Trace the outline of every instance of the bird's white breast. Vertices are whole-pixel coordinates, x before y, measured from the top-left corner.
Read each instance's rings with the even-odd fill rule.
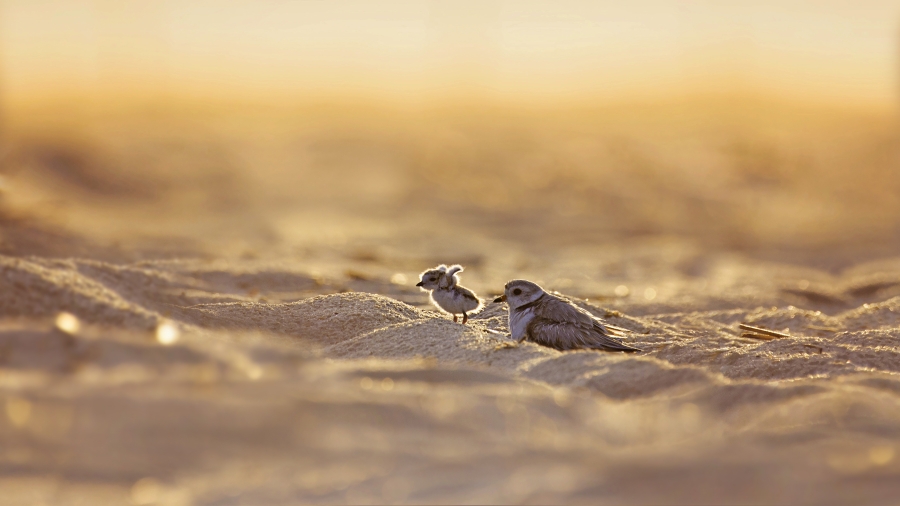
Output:
[[[533,308],[528,308],[522,311],[517,311],[514,309],[510,308],[509,321],[511,336],[514,340],[520,340],[524,338],[526,334],[528,325],[534,317]]]

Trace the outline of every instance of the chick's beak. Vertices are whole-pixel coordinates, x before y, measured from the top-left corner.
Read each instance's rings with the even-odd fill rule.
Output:
[[[498,303],[502,302],[506,302],[507,299],[505,294],[495,298],[493,302]]]
[[[422,287],[423,286],[423,282],[421,281],[415,285],[418,287]]]

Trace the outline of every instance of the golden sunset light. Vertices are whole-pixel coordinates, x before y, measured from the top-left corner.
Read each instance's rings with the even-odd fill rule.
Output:
[[[900,2],[879,0],[635,0],[0,0],[0,505],[589,504],[896,504],[900,491],[900,34]]]

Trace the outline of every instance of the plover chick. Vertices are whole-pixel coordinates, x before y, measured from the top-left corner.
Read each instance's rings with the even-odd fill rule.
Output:
[[[446,313],[453,315],[454,322],[458,321],[457,315],[462,313],[462,324],[466,324],[469,312],[478,311],[482,306],[482,302],[471,290],[460,285],[458,273],[464,271],[460,265],[449,266],[441,265],[435,268],[424,271],[420,277],[420,282],[415,285],[430,292],[430,298],[433,304]]]
[[[513,280],[506,283],[504,295],[497,298],[494,302],[507,302],[509,309],[509,325],[512,338],[520,342],[527,340],[560,350],[585,349],[594,349],[610,351],[626,351],[633,352],[642,350],[626,345],[614,336],[623,332],[606,326],[601,320],[566,300],[546,292],[537,284],[524,280]]]

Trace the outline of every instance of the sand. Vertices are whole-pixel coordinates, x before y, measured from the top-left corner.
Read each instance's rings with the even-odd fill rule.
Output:
[[[806,310],[785,303],[807,292],[775,290],[737,296],[705,291],[701,310],[673,312],[664,303],[628,297],[600,306],[577,300],[582,307],[634,333],[627,341],[647,351],[636,355],[587,351],[561,352],[531,344],[510,344],[504,305],[490,304],[464,327],[429,309],[423,293],[416,307],[376,293],[354,292],[319,295],[288,302],[261,302],[224,290],[221,276],[190,262],[167,261],[117,265],[94,261],[4,257],[0,291],[3,295],[0,339],[5,415],[1,422],[4,504],[105,504],[292,504],[298,502],[423,502],[802,503],[891,502],[898,492],[900,409],[900,347],[896,328],[900,297],[860,304],[855,277],[842,281],[848,288],[836,293],[851,309],[812,304]],[[251,262],[233,262],[230,281],[248,277],[265,292],[267,280],[280,280],[273,288],[329,288],[296,273],[292,282]],[[741,337],[740,322],[791,332],[791,338],[766,341]],[[163,322],[175,322],[181,333],[175,344],[161,345],[154,330]],[[82,326],[71,334],[54,327],[59,312],[76,314]],[[397,285],[376,279],[388,293]]]
[[[805,194],[792,186],[801,176],[764,173],[758,165],[717,181],[697,179],[674,189],[659,178],[679,179],[645,160],[632,160],[604,190],[607,202],[583,191],[596,161],[600,180],[609,175],[588,146],[558,143],[574,133],[523,126],[470,130],[458,125],[424,135],[393,125],[392,129],[302,130],[297,143],[255,139],[249,132],[186,135],[180,148],[145,133],[109,134],[96,150],[123,168],[140,153],[156,153],[140,174],[103,168],[96,155],[68,162],[23,136],[6,165],[0,266],[0,505],[139,504],[194,505],[337,503],[894,504],[900,492],[900,264],[881,222],[847,242],[846,231],[877,215],[874,204],[852,208],[856,214],[838,221],[813,203],[844,183],[822,179]],[[509,278],[531,278],[612,324],[631,330],[628,341],[644,353],[564,352],[509,340],[505,305],[490,303],[464,327],[434,310],[416,285],[416,273],[439,263],[464,263],[463,283],[490,300]],[[764,194],[786,196],[756,216],[747,188],[730,203],[717,198],[736,174],[763,178]],[[550,181],[539,170],[494,191],[515,162],[561,158],[566,162]],[[250,167],[268,167],[254,178],[246,169],[207,171],[200,139]],[[306,181],[289,170],[289,161],[313,159],[334,168]],[[472,180],[470,194],[430,172],[445,154],[455,177]],[[643,146],[626,148],[675,163],[678,159],[646,133]],[[786,333],[791,337],[764,340],[742,335],[741,322]],[[522,136],[538,140],[527,156],[509,154]],[[710,146],[677,152],[707,163],[696,152],[722,154]],[[518,203],[537,194],[547,199],[529,208]],[[687,192],[707,202],[695,210]],[[79,177],[52,172],[64,164]]]

